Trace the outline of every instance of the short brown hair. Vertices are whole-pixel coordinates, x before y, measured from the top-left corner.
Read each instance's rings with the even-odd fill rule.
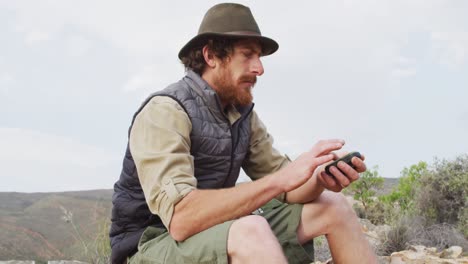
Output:
[[[214,55],[221,60],[224,61],[233,53],[234,43],[239,39],[231,38],[212,38],[207,41],[204,45],[208,45],[208,49],[213,52]],[[201,76],[206,66],[207,65],[203,55],[203,46],[199,46],[192,49],[183,57],[181,59],[182,64],[184,64],[185,68],[194,71]]]

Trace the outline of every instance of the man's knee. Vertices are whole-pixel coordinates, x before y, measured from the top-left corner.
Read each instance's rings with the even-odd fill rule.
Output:
[[[255,250],[257,247],[270,244],[269,241],[272,242],[277,243],[277,240],[272,231],[266,219],[260,216],[255,215],[251,215],[239,219],[233,222],[230,229],[228,239],[228,251],[250,250]]]
[[[339,223],[343,221],[347,221],[351,218],[356,216],[350,204],[342,193],[327,192],[326,203],[326,213],[329,217],[331,221],[335,223]]]
[[[337,193],[329,191],[324,191],[321,195],[318,200],[313,202],[314,206],[313,205],[314,210],[304,210],[305,215],[306,219],[312,220],[319,215],[327,224],[327,226],[339,224],[352,218],[356,217],[354,211],[344,195],[340,193]],[[306,215],[309,211],[310,216]]]
[[[231,227],[229,234],[229,236],[238,237],[242,238],[244,240],[246,239],[253,240],[270,237],[272,235],[272,231],[266,219],[260,216],[255,215],[251,215],[239,219],[234,222]]]

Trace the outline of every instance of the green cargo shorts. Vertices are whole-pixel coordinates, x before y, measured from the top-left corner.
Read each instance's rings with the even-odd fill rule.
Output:
[[[230,226],[235,220],[220,224],[194,235],[182,242],[178,242],[172,239],[166,230],[152,227],[148,227],[143,234],[140,240],[137,253],[129,259],[128,263],[203,263],[207,264],[228,263],[227,248],[227,240]],[[257,214],[263,216],[269,223],[272,229],[283,249],[289,263],[308,263],[313,262],[314,255],[313,240],[301,246],[298,241],[296,231],[300,221],[302,209],[302,205],[298,204],[287,204],[274,199],[260,209]]]

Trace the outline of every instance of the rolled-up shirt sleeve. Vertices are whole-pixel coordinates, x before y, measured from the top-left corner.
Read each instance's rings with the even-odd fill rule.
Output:
[[[136,117],[131,130],[129,143],[131,153],[135,163],[142,188],[150,211],[160,217],[164,225],[169,228],[175,205],[186,195],[197,187],[197,181],[194,175],[194,162],[190,152],[191,143],[190,134],[192,127],[190,119],[182,107],[174,100],[168,97],[157,96],[152,98]]]
[[[243,163],[243,169],[248,176],[253,180],[255,180],[267,175],[275,172],[289,164],[291,162],[288,156],[281,154],[278,150],[273,147],[273,138],[267,131],[266,127],[260,119],[254,110],[251,115],[250,124],[251,122],[251,134],[248,153]],[[275,198],[283,201],[287,201],[284,193]]]

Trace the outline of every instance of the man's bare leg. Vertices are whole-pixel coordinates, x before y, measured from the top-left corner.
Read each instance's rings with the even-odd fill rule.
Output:
[[[373,251],[361,230],[361,227],[353,210],[341,193],[336,193],[324,191],[316,201],[304,205],[300,224],[297,231],[300,244],[302,244],[318,236],[323,235],[327,237],[328,242],[334,263],[340,264],[345,263],[377,263],[376,257]]]
[[[251,215],[239,219],[233,222],[229,231],[227,246],[228,255],[229,259],[229,263],[233,264],[240,263],[263,263],[280,264],[287,263],[287,260],[277,239],[273,233],[267,221],[262,216]]]

